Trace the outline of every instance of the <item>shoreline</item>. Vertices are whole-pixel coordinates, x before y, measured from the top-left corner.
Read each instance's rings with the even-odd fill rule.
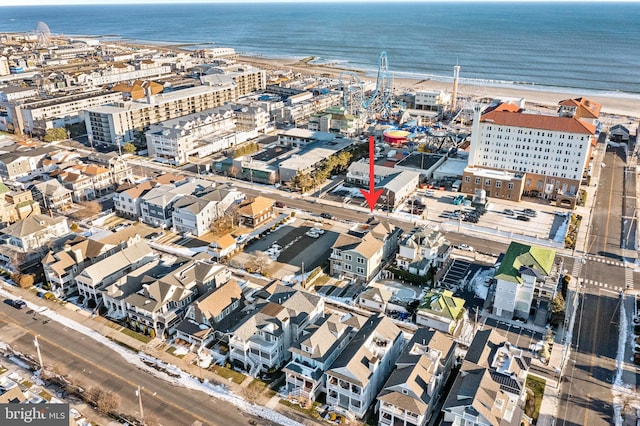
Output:
[[[565,99],[580,97],[584,96],[602,105],[601,118],[604,124],[606,118],[620,122],[636,124],[640,116],[640,99],[634,99],[630,93],[628,98],[622,94],[618,96],[614,95],[587,93],[576,90],[557,91],[542,88],[516,87],[507,87],[495,85],[480,85],[470,84],[462,78],[458,86],[458,96],[473,99],[485,97],[525,98],[526,104],[544,109],[551,109],[555,111],[559,102]],[[318,58],[312,57],[306,57],[298,60],[294,58],[279,58],[263,56],[252,56],[240,55],[237,60],[243,63],[247,63],[268,70],[288,69],[304,75],[323,76],[338,78],[342,72],[349,71],[356,73],[362,80],[375,81],[375,77],[370,76],[367,71],[353,69],[332,63],[320,64],[312,63]],[[407,91],[431,90],[452,91],[452,82],[433,79],[423,79],[408,77],[393,77],[393,87],[395,92],[400,93]]]

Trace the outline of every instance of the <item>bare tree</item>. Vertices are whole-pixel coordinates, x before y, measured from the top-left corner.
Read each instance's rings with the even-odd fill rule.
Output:
[[[119,406],[120,401],[118,395],[114,393],[109,391],[105,391],[99,388],[94,386],[89,389],[85,394],[86,400],[90,403],[96,406],[97,410],[103,413],[109,413],[117,410]]]
[[[264,274],[264,273],[273,262],[271,258],[267,253],[260,251],[256,251],[250,255],[251,257],[245,264],[244,266],[246,270],[252,272],[256,272],[260,274]]]

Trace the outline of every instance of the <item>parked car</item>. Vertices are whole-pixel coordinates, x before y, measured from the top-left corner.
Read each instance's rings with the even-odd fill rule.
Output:
[[[280,201],[276,201],[275,203],[275,207],[280,208],[286,208],[286,204],[284,202]]]
[[[530,217],[523,215],[519,215],[515,217],[517,218],[515,219],[522,221],[527,221],[527,222],[531,220]]]
[[[474,251],[474,248],[466,244],[459,244],[457,247],[458,249],[468,251]]]
[[[535,210],[529,209],[528,208],[523,210],[523,214],[530,217],[535,217],[537,216],[537,212]]]
[[[333,215],[331,214],[326,212],[322,212],[320,215],[320,217],[327,219],[333,219]]]
[[[514,215],[514,211],[510,209],[504,209],[503,212],[506,215]]]
[[[23,309],[27,307],[26,303],[22,300],[5,299],[5,303],[6,303],[13,307],[17,309]]]

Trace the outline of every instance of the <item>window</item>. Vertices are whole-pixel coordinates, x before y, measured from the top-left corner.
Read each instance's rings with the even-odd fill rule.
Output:
[[[469,183],[470,181],[470,176],[465,176],[464,179],[466,183]]]
[[[477,185],[481,184],[481,178],[477,177],[475,179],[475,184]]]
[[[360,267],[357,267],[357,273],[360,274],[364,274],[365,270],[364,272],[364,268]]]
[[[488,179],[488,177],[485,181],[485,186],[491,186],[491,179]]]
[[[513,183],[509,183],[508,185],[508,189],[510,189],[510,190],[514,188],[514,184]]]
[[[357,259],[357,263],[360,264],[365,264],[365,259],[361,257],[358,257]]]
[[[501,188],[502,186],[502,182],[500,181],[496,181],[496,188]]]
[[[345,260],[350,261],[352,260],[352,256],[349,254],[344,254],[344,256]]]

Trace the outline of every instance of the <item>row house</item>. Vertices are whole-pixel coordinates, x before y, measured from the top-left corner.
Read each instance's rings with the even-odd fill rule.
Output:
[[[50,242],[69,233],[69,228],[66,217],[52,217],[39,214],[35,214],[22,220],[16,222],[0,230],[0,241],[23,253],[39,250],[44,247]]]
[[[170,228],[173,224],[173,215],[174,205],[182,196],[196,193],[212,186],[212,183],[201,179],[193,179],[170,184],[163,184],[155,187],[142,196],[142,200],[140,205],[141,213],[141,220],[146,223],[155,227]]]
[[[232,362],[237,362],[246,367],[251,375],[255,376],[261,371],[279,367],[290,357],[289,349],[292,343],[300,337],[304,329],[318,318],[324,312],[324,301],[319,297],[306,292],[293,289],[282,285],[274,284],[267,291],[273,293],[263,302],[259,302],[255,311],[243,319],[234,329],[229,332],[229,355]]]
[[[140,241],[95,263],[85,267],[83,271],[76,275],[75,280],[78,291],[85,301],[93,300],[97,306],[102,302],[102,298],[101,291],[106,287],[112,284],[141,266],[154,260],[157,256],[144,241]]]
[[[449,426],[467,424],[493,426],[491,425],[520,425],[524,423],[530,424],[532,420],[525,417],[524,410],[526,395],[526,380],[531,360],[522,350],[513,346],[494,329],[477,331],[468,350],[459,372],[456,377],[442,408],[444,415],[443,425]]]
[[[16,180],[32,175],[45,172],[45,167],[43,163],[46,158],[54,149],[49,147],[28,147],[27,149],[17,148],[13,151],[0,154],[0,175],[3,179]]]
[[[443,234],[440,230],[426,224],[423,228],[415,228],[404,236],[399,243],[399,249],[396,258],[396,263],[399,268],[415,275],[426,276],[429,272],[431,268],[439,268],[448,260],[452,250],[452,246],[450,242],[444,238]]]
[[[230,272],[226,267],[217,263],[203,252],[190,259],[178,259],[176,269],[160,277],[153,277],[142,282],[142,289],[123,298],[121,308],[125,309],[126,315],[130,322],[143,332],[153,330],[155,334],[159,336],[168,335],[174,332],[173,328],[181,321],[188,306],[200,296],[212,291],[230,279]]]
[[[495,283],[495,293],[493,305],[493,314],[510,319],[517,318],[527,319],[533,308],[538,308],[542,303],[549,304],[555,297],[562,268],[562,259],[558,258],[556,263],[556,250],[512,242],[505,253],[499,266],[494,275]]]
[[[184,318],[175,328],[176,332],[176,337],[203,348],[215,338],[224,339],[224,332],[228,327],[227,320],[232,315],[237,313],[245,305],[242,290],[237,280],[231,279],[203,295],[187,308]]]
[[[389,261],[396,253],[398,246],[398,238],[402,231],[388,222],[368,225],[358,225],[350,230],[348,234],[341,234],[333,245],[330,260],[330,270],[332,275],[337,275],[348,278],[361,283],[369,283],[382,268],[385,262]]]
[[[196,193],[196,195],[185,195],[175,202],[173,206],[172,219],[174,229],[178,232],[188,232],[196,236],[199,236],[209,232],[212,225],[217,219],[221,218],[232,204],[239,202],[244,198],[244,194],[236,190],[226,187],[221,187],[216,188],[210,187]]]
[[[326,372],[333,363],[337,357],[348,344],[355,333],[354,327],[343,321],[341,315],[331,314],[327,316],[322,316],[304,330],[301,336],[289,349],[291,353],[291,361],[282,369],[286,376],[286,392],[288,396],[302,398],[310,400],[315,400],[321,392],[326,392]]]
[[[369,407],[376,397],[389,376],[398,357],[404,346],[404,339],[402,331],[388,317],[380,315],[373,315],[362,327],[347,346],[337,358],[326,373],[326,402],[332,411],[362,419]]]
[[[438,290],[434,289],[427,292],[421,301],[416,311],[416,324],[420,326],[430,327],[445,333],[452,334],[462,322],[466,311],[464,308],[465,300],[454,296],[452,291],[442,289]]]
[[[420,328],[415,333],[396,362],[396,367],[382,389],[377,398],[378,424],[382,426],[426,426],[436,411],[438,400],[455,364],[455,351],[456,345],[451,337],[438,331],[426,328]]]
[[[62,247],[51,249],[44,257],[42,261],[45,278],[51,289],[55,294],[61,297],[74,293],[76,289],[75,277],[80,273],[88,266],[105,259],[127,246],[127,242],[124,241],[118,244],[112,244],[88,238],[79,235],[74,238],[65,242]]]
[[[108,169],[111,176],[112,185],[119,185],[128,182],[134,182],[133,174],[133,170],[130,164],[124,156],[122,156],[115,152],[104,153],[94,152],[89,155],[88,160],[101,166]]]

